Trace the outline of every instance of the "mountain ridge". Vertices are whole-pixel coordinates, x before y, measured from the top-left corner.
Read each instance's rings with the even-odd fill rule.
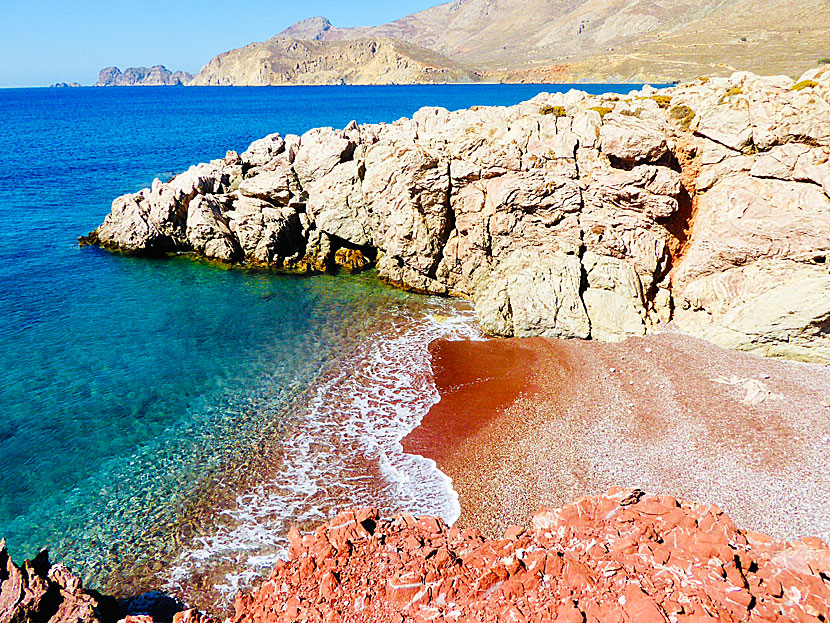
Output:
[[[472,79],[493,82],[673,82],[687,80],[703,75],[727,75],[739,69],[764,74],[798,75],[814,66],[819,58],[828,54],[827,43],[830,39],[830,3],[826,0],[805,0],[796,6],[784,0],[547,0],[453,0],[376,27],[338,28],[323,16],[300,20],[269,41],[251,45],[265,46],[279,39],[314,43],[318,58],[341,54],[349,45],[359,47],[370,41],[400,42],[416,48],[415,60],[427,50],[434,54],[432,64],[442,69],[442,79],[460,70]],[[333,83],[332,71],[344,82],[361,84],[378,82],[369,71],[356,74],[345,64],[338,68],[334,62],[319,76],[312,70],[303,73],[302,83]],[[241,76],[250,75],[254,68],[262,72],[261,83],[286,83],[280,79],[267,78],[269,70],[263,65],[262,46],[246,57],[239,50],[250,50],[250,46],[231,51]],[[371,57],[380,75],[391,74],[399,59]],[[197,85],[216,80],[214,59],[199,73]],[[272,64],[296,60],[289,54],[278,56],[273,50],[267,61]],[[248,84],[230,72],[222,77],[228,84]],[[422,81],[403,71],[399,81]]]
[[[192,74],[182,71],[172,72],[162,65],[156,65],[151,67],[129,67],[122,72],[117,66],[106,67],[99,72],[98,81],[92,86],[101,87],[142,86],[181,86],[189,84],[195,78]]]

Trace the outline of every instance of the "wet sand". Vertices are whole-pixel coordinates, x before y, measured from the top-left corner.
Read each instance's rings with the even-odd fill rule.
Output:
[[[430,345],[434,375],[441,399],[403,443],[405,451],[431,457],[452,480],[462,507],[459,526],[476,526],[494,535],[510,524],[524,524],[540,505],[560,506],[582,496],[600,494],[615,484],[720,505],[740,526],[786,539],[810,535],[830,540],[830,367],[775,360],[724,349],[687,336],[669,333],[612,344],[588,341],[537,338],[454,342],[439,340]]]

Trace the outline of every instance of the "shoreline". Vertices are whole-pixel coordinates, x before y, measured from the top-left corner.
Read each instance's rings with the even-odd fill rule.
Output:
[[[477,335],[467,303],[450,299],[435,299],[388,310],[356,346],[354,351],[341,357],[291,406],[293,423],[288,433],[275,440],[264,440],[258,450],[268,455],[256,460],[256,469],[233,488],[233,499],[207,510],[212,527],[184,546],[159,577],[158,588],[214,614],[227,612],[239,590],[248,590],[269,574],[274,565],[288,556],[289,529],[312,530],[335,514],[356,505],[375,506],[387,513],[433,515],[450,522],[457,518],[460,508],[449,478],[428,459],[403,453],[399,441],[416,426],[438,397],[432,379],[427,347],[436,337],[469,338]]]
[[[665,333],[613,344],[588,341],[539,338],[460,342],[436,341],[430,346],[436,383],[441,399],[403,443],[405,451],[429,457],[451,478],[463,509],[457,527],[477,527],[490,536],[500,534],[510,525],[526,525],[539,506],[560,507],[587,495],[602,495],[610,486],[632,487],[702,503],[717,504],[739,524],[751,530],[786,539],[814,536],[830,541],[830,504],[822,493],[830,486],[826,449],[830,435],[830,367],[771,359],[729,350],[681,334]]]

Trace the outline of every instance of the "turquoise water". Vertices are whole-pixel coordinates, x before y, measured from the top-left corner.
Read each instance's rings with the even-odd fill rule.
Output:
[[[392,121],[428,104],[456,108],[478,105],[515,103],[556,87],[532,85],[472,85],[468,86],[250,88],[25,89],[0,90],[0,207],[4,215],[0,240],[0,536],[7,539],[14,558],[30,557],[43,545],[97,584],[142,549],[172,556],[182,544],[167,543],[160,528],[180,515],[190,493],[238,461],[240,450],[254,448],[261,437],[278,438],[296,429],[302,412],[285,409],[290,400],[313,385],[332,365],[350,355],[379,324],[441,304],[382,286],[371,273],[356,277],[301,277],[228,270],[179,258],[148,260],[121,257],[77,245],[76,238],[100,224],[113,198],[233,149],[241,151],[253,140],[271,132],[298,133],[317,125],[344,126],[353,119],[362,122]]]

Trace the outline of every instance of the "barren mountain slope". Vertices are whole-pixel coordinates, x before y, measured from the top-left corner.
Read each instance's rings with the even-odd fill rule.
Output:
[[[818,58],[830,55],[830,0],[804,0],[796,3],[783,0],[729,0],[713,11],[682,26],[652,32],[606,49],[555,59],[547,63],[529,63],[523,68],[510,72],[491,72],[489,77],[513,81],[539,82],[551,79],[593,81],[667,82],[692,79],[698,76],[728,75],[738,69],[763,74],[781,74],[796,76],[816,65]]]
[[[369,36],[393,37],[414,42],[462,61],[498,66],[515,64],[518,55],[521,60],[539,60],[581,52],[594,53],[599,49],[632,39],[643,33],[687,23],[722,2],[709,0],[455,0],[375,28],[327,29],[322,40],[348,39]]]
[[[703,74],[725,74],[737,69],[797,75],[814,65],[818,58],[830,55],[830,1],[826,0],[580,0],[455,0],[377,27],[344,29],[332,27],[324,18],[307,19],[281,33],[289,37],[330,42],[371,37],[393,37],[424,46],[474,68],[487,71],[490,79],[515,81],[584,80],[684,80]]]
[[[247,85],[258,86],[292,84],[367,84],[457,82],[466,82],[479,79],[476,75],[439,54],[404,41],[378,38],[336,42],[323,42],[276,37],[264,42],[256,43],[221,54],[209,62],[194,79],[192,85]]]

